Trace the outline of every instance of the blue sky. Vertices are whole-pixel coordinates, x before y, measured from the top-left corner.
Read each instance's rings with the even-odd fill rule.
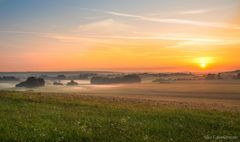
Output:
[[[202,10],[206,10],[217,9],[216,12],[222,12],[219,14],[214,14],[214,18],[215,22],[219,22],[216,20],[221,20],[231,18],[236,11],[235,11],[239,5],[239,1],[237,0],[170,0],[120,0],[122,1],[114,0],[47,0],[1,0],[0,5],[0,20],[1,18],[0,27],[1,30],[33,30],[37,31],[37,29],[41,28],[41,30],[52,31],[61,29],[62,30],[68,30],[69,27],[77,26],[82,23],[87,23],[93,21],[95,16],[95,20],[107,18],[120,18],[115,16],[99,12],[95,12],[87,9],[93,9],[113,11],[133,14],[142,15],[158,14],[165,17],[176,17],[176,13],[187,11]],[[212,19],[211,14],[203,18]],[[226,12],[221,11],[222,8]],[[123,20],[129,20],[128,18]]]

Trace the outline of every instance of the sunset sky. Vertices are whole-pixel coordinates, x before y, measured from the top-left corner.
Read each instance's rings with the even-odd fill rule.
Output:
[[[0,0],[0,72],[15,71],[62,71],[95,70],[132,71],[188,71],[199,72],[222,71],[240,69],[240,0]]]

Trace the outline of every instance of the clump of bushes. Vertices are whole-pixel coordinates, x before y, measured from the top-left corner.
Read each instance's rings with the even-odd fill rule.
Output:
[[[53,81],[53,85],[62,85],[64,84],[59,81],[55,81],[54,83]]]
[[[72,80],[66,84],[69,86],[74,86],[79,84],[73,80]]]

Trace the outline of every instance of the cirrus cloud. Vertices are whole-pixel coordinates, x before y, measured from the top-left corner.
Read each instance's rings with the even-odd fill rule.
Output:
[[[93,23],[83,24],[79,25],[78,29],[77,31],[84,34],[102,35],[114,35],[125,34],[130,32],[134,30],[134,27],[125,23],[111,19],[104,19],[104,20],[92,22]]]

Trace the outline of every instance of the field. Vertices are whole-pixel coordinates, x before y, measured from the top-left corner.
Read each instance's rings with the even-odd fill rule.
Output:
[[[240,93],[239,82],[190,82],[188,83],[180,82],[172,84],[152,84],[148,83],[144,84],[120,85],[114,86],[86,86],[80,89],[78,88],[71,92],[66,89],[73,90],[75,89],[65,88],[65,91],[57,91],[48,87],[40,89],[19,91],[0,91],[0,141],[125,141],[158,141],[162,142],[173,141],[183,142],[200,141],[239,141],[240,135]]]

